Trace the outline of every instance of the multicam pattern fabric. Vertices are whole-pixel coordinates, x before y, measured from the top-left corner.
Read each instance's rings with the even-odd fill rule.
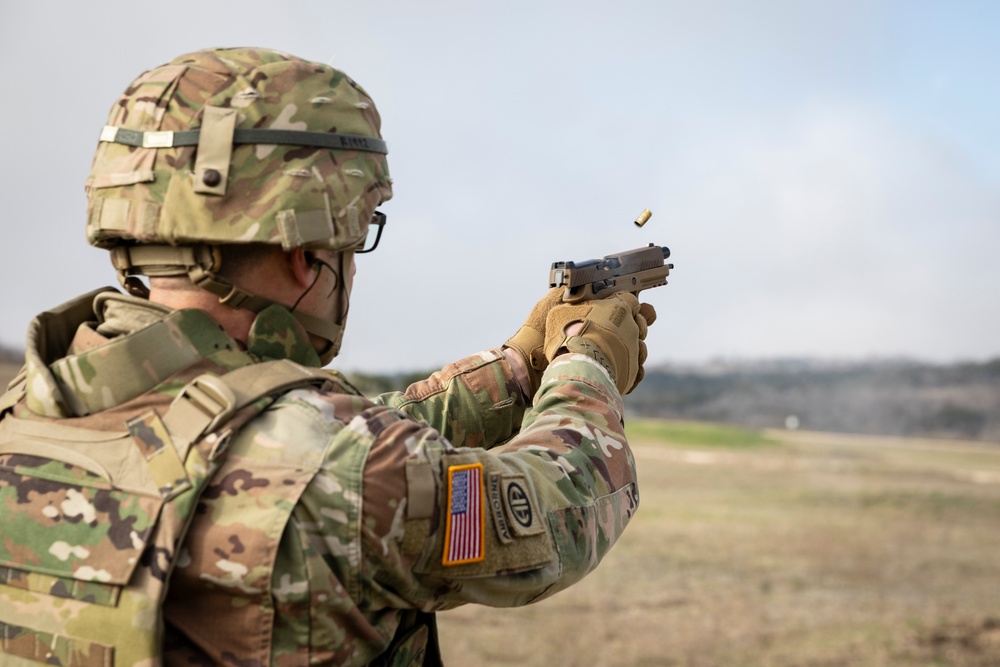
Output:
[[[458,361],[404,391],[367,400],[341,385],[334,391],[296,388],[234,433],[226,454],[201,497],[192,526],[179,549],[164,610],[166,629],[163,657],[166,664],[367,664],[383,654],[416,611],[440,611],[471,602],[506,607],[530,603],[564,589],[593,569],[617,539],[638,506],[634,461],[623,434],[621,400],[605,370],[578,354],[559,357],[550,366],[531,405],[526,405],[501,351],[493,349]],[[165,408],[185,380],[206,370],[220,371],[255,362],[199,311],[177,311],[142,329],[94,344],[101,326],[84,324],[64,358],[34,351],[40,363],[25,391],[58,389],[58,401],[21,401],[13,411],[19,423],[65,424],[108,431],[124,431],[124,420]],[[482,559],[450,565],[445,555],[452,471],[473,468],[482,472],[479,489]],[[46,415],[31,406],[56,403],[66,410],[94,403],[86,398],[105,373],[126,373],[146,391],[91,414]],[[129,341],[158,327],[169,331],[176,351],[171,365],[149,363],[158,350],[141,350]],[[33,618],[21,597],[11,611],[8,589],[0,588],[0,622],[28,626]],[[55,376],[52,365],[87,354],[87,373]],[[96,538],[86,533],[59,538],[69,559]],[[396,656],[420,655],[425,631],[419,628]],[[32,592],[30,604],[40,611],[59,604],[48,593]],[[0,554],[0,565],[13,568],[33,556]],[[135,566],[134,578],[156,565],[143,556]],[[19,502],[16,481],[1,510]],[[16,469],[16,457],[0,456],[6,470]],[[149,455],[150,447],[136,447],[137,454]],[[39,532],[38,551],[49,537]]]
[[[110,248],[124,241],[178,245],[194,243],[264,243],[337,249],[354,247],[363,237],[375,206],[393,196],[385,155],[365,151],[282,145],[240,145],[233,148],[224,195],[198,193],[193,171],[197,147],[146,148],[103,142],[98,147],[88,182],[88,241],[100,247]],[[380,138],[380,117],[369,95],[343,71],[264,48],[211,49],[183,55],[138,77],[111,108],[107,126],[140,131],[184,131],[202,128],[206,107],[238,110],[236,129],[305,130]]]

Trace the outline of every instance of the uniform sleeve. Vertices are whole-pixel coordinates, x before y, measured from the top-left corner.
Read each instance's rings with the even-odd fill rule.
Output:
[[[518,606],[541,599],[576,582],[595,568],[620,535],[638,506],[634,461],[623,431],[621,398],[605,370],[583,355],[564,355],[553,362],[545,373],[533,406],[524,416],[519,432],[510,441],[491,449],[456,447],[435,430],[424,426],[396,426],[404,440],[403,448],[378,437],[369,452],[363,480],[361,584],[386,606],[414,607],[433,612],[471,602],[495,606]]]
[[[523,395],[508,363],[499,349],[492,349],[451,363],[425,380],[413,384],[404,391],[382,394],[374,399],[375,403],[393,408],[434,429],[455,446],[488,448],[509,439],[519,428],[526,407]]]

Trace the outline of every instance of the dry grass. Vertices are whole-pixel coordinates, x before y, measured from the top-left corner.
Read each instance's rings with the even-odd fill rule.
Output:
[[[685,423],[636,424],[632,427],[642,492],[640,511],[618,545],[594,574],[577,586],[537,605],[511,610],[468,607],[439,615],[445,664],[770,666],[901,665],[1000,666],[1000,445],[780,432],[756,433]]]

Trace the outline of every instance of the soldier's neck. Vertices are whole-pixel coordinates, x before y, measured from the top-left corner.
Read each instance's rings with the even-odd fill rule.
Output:
[[[150,279],[150,301],[176,310],[194,308],[204,311],[216,321],[228,335],[240,342],[245,342],[251,325],[257,314],[247,310],[233,308],[219,302],[219,298],[210,292],[198,288],[185,279],[161,278]]]

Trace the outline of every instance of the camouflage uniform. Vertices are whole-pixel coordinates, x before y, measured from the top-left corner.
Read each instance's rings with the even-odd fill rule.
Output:
[[[338,391],[296,390],[284,396],[234,435],[223,463],[202,497],[193,525],[180,550],[165,609],[168,626],[165,659],[171,665],[207,659],[219,664],[368,664],[386,649],[409,610],[437,611],[472,602],[497,606],[524,605],[567,587],[593,569],[617,539],[637,505],[634,463],[622,431],[622,403],[606,372],[586,356],[565,354],[548,368],[532,406],[527,406],[500,350],[490,350],[456,362],[402,392],[365,400],[343,383]],[[130,297],[105,294],[97,298],[98,323],[62,322],[64,329],[80,325],[65,357],[28,366],[27,395],[14,409],[16,417],[118,431],[125,417],[152,407],[162,409],[185,381],[207,370],[219,372],[265,359],[281,349],[291,356],[305,347],[303,331],[278,311],[270,336],[252,341],[246,353],[200,310],[170,311]],[[460,494],[477,497],[482,506],[461,525]],[[46,338],[45,326],[37,320],[30,341]],[[462,529],[472,538],[463,548],[457,535]],[[418,637],[410,648],[419,654],[422,637]],[[31,349],[28,360],[44,358]]]
[[[278,243],[286,250],[333,251],[350,263],[378,204],[392,196],[378,114],[364,91],[338,70],[258,48],[191,53],[139,77],[113,108],[88,183],[88,240],[109,250],[122,282],[134,295],[143,292],[133,275],[186,276],[228,305],[257,313],[244,341],[237,343],[204,310],[175,310],[112,290],[93,293],[36,318],[29,329],[24,376],[0,403],[0,520],[12,522],[0,542],[0,665],[19,667],[42,662],[70,667],[156,665],[161,615],[165,622],[162,658],[168,664],[306,665],[423,662],[433,628],[425,614],[471,602],[499,606],[525,605],[567,587],[593,569],[619,536],[638,505],[634,463],[623,433],[621,397],[607,371],[586,355],[564,354],[553,361],[528,401],[501,350],[489,350],[454,363],[404,391],[366,400],[336,373],[307,372],[336,355],[344,322],[330,323],[241,290],[217,272],[219,244]],[[272,368],[278,358],[296,371],[328,381],[328,388],[298,388],[257,400],[214,429],[183,436],[172,411],[197,377]],[[124,611],[127,628],[101,621],[95,603]],[[83,455],[50,444],[48,433],[80,446]],[[180,496],[178,479],[207,485]],[[108,456],[112,442],[129,452],[119,460]],[[128,638],[143,630],[142,648]],[[129,479],[141,493],[115,484]]]

